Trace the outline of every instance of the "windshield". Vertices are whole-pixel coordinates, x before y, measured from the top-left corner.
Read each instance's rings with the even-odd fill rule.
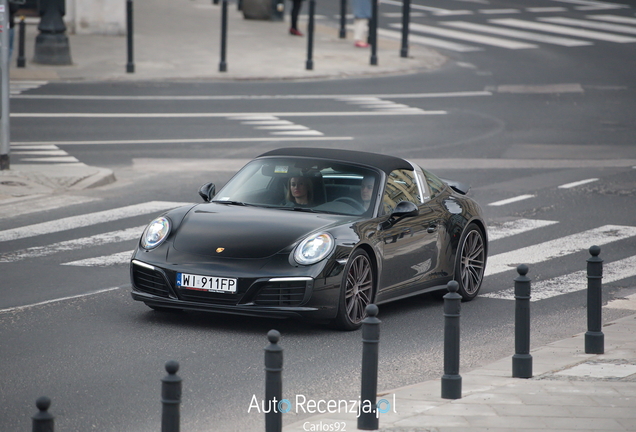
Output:
[[[224,186],[214,198],[214,202],[278,208],[285,210],[310,211],[350,215],[361,215],[373,211],[378,191],[378,173],[370,169],[350,164],[318,159],[300,158],[264,158],[251,161]]]

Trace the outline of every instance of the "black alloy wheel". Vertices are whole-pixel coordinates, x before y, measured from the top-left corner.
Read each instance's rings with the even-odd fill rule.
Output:
[[[477,225],[470,223],[463,234],[458,249],[455,269],[455,278],[459,285],[459,293],[462,297],[464,301],[469,301],[476,297],[483,281],[486,261],[486,249],[484,235]]]
[[[342,330],[353,330],[358,329],[361,325],[362,320],[366,317],[366,306],[371,303],[374,291],[374,275],[372,266],[368,255],[363,249],[358,249],[349,257],[343,277],[338,313],[335,320],[336,327]]]

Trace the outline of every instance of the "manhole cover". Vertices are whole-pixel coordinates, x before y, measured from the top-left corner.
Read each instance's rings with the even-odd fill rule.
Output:
[[[15,187],[20,186],[27,186],[26,184],[21,182],[15,181],[2,181],[1,183],[0,181],[0,185],[7,186],[11,186]]]

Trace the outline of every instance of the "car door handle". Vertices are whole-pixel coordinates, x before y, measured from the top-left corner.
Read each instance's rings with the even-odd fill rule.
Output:
[[[430,233],[434,233],[437,229],[437,224],[433,224],[435,223],[428,225],[427,232]]]

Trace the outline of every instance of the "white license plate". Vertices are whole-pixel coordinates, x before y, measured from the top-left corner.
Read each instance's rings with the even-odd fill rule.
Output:
[[[177,273],[177,287],[182,288],[203,291],[213,292],[236,293],[237,289],[237,279],[233,278],[226,278],[210,276],[194,275],[193,274]]]

